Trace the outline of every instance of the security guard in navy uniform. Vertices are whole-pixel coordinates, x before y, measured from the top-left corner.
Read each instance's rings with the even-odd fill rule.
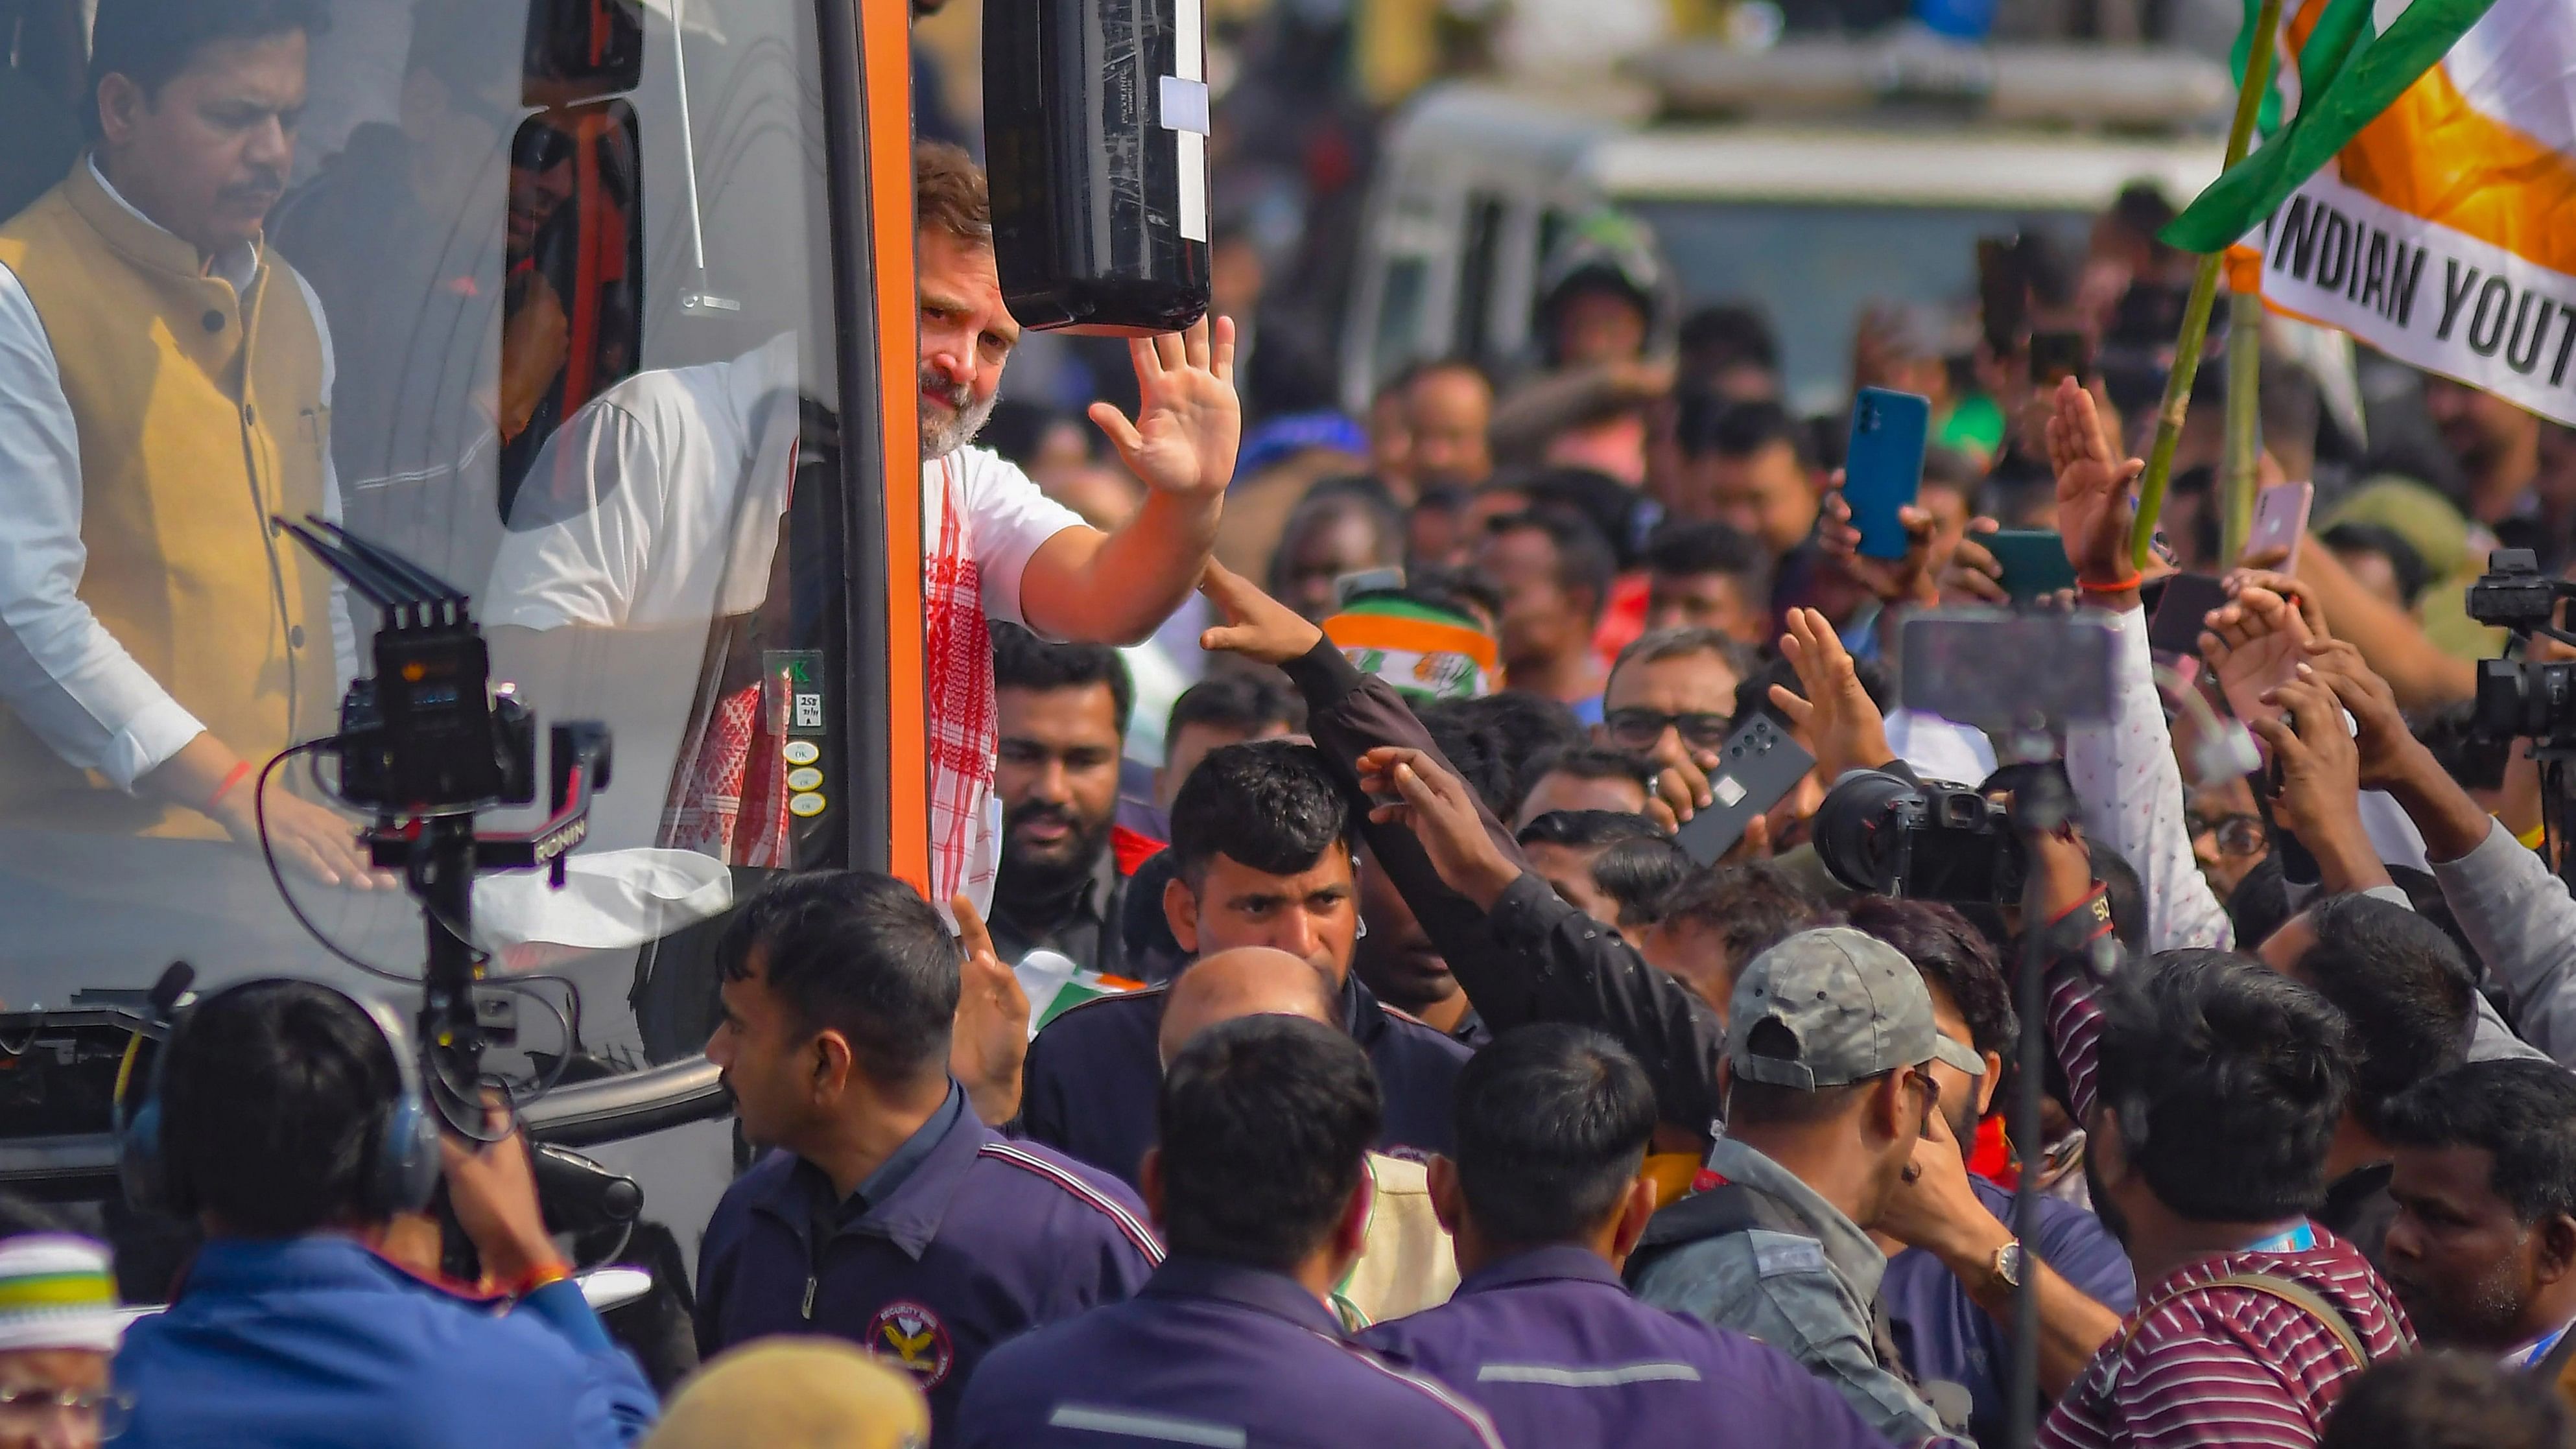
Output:
[[[1272,739],[1221,747],[1206,754],[1176,796],[1171,813],[1173,875],[1163,890],[1164,913],[1180,945],[1194,957],[1240,947],[1272,947],[1306,959],[1335,991],[1345,1031],[1367,1052],[1385,1103],[1378,1148],[1401,1155],[1424,1156],[1447,1148],[1451,1088],[1469,1050],[1440,1031],[1379,1003],[1350,971],[1359,926],[1352,808],[1315,746]],[[1154,1105],[1162,1076],[1156,1045],[1164,1000],[1160,988],[1081,1003],[1049,1023],[1031,1043],[1026,1065],[1019,1133],[1132,1182],[1154,1134]]]
[[[1509,1030],[1471,1060],[1457,1084],[1455,1158],[1434,1159],[1430,1173],[1433,1206],[1455,1243],[1463,1280],[1449,1303],[1370,1328],[1362,1340],[1405,1357],[1475,1399],[1512,1445],[1677,1445],[1705,1441],[1717,1425],[1728,1442],[1819,1449],[1884,1449],[1888,1442],[1826,1384],[1784,1353],[1743,1334],[1635,1301],[1616,1269],[1644,1229],[1655,1198],[1640,1173],[1657,1117],[1657,1100],[1644,1070],[1615,1040],[1588,1028],[1547,1022]]]
[[[698,1338],[705,1355],[766,1334],[829,1334],[847,1339],[913,1374],[932,1406],[934,1446],[955,1444],[958,1398],[986,1352],[1007,1339],[1130,1295],[1163,1258],[1140,1203],[1121,1183],[1042,1148],[1008,1141],[982,1124],[946,1068],[959,993],[960,949],[930,906],[904,882],[869,873],[821,873],[789,878],[743,907],[720,940],[723,1018],[706,1049],[733,1093],[745,1136],[775,1150],[731,1187],[715,1212],[700,1250]]]
[[[1263,1015],[1223,1022],[1196,1035],[1171,1064],[1157,1103],[1159,1143],[1142,1165],[1145,1193],[1174,1253],[1132,1299],[1035,1332],[993,1352],[966,1390],[959,1441],[976,1449],[1092,1449],[1119,1443],[1491,1449],[1503,1443],[1485,1414],[1454,1392],[1345,1337],[1324,1301],[1359,1250],[1370,1204],[1363,1158],[1380,1125],[1377,1088],[1365,1054],[1343,1033],[1303,1018]]]

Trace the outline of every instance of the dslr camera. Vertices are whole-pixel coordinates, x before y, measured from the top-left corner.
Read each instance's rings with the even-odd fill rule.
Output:
[[[2473,733],[2490,741],[2531,738],[2536,756],[2545,759],[2576,758],[2576,662],[2537,662],[2509,656],[2480,661],[2473,715]],[[2576,647],[2576,637],[2555,624],[2559,601],[2576,596],[2576,586],[2542,574],[2531,550],[2503,549],[2490,554],[2489,569],[2468,590],[2467,613],[2480,624],[2508,630],[2518,644],[2538,633]]]
[[[2005,807],[1973,789],[1942,783],[1920,784],[1886,771],[1861,769],[1845,772],[1823,800],[1811,822],[1811,840],[1818,857],[1835,879],[1854,891],[1959,904],[2007,905],[2018,901],[2026,873],[2026,855]]]

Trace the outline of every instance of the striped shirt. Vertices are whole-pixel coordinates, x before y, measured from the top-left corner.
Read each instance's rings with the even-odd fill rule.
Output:
[[[2241,1251],[2184,1265],[2137,1295],[2141,1307],[2096,1357],[2050,1415],[2038,1438],[2043,1449],[2174,1449],[2184,1446],[2251,1446],[2255,1449],[2305,1449],[2318,1443],[2329,1408],[2363,1368],[2331,1327],[2300,1307],[2270,1294],[2239,1286],[2202,1287],[2228,1275],[2263,1274],[2300,1283],[2337,1307],[2377,1360],[2410,1349],[2414,1334],[2393,1292],[2352,1245],[2318,1228],[2313,1246],[2290,1251]],[[2078,1120],[2085,1120],[2097,1101],[2101,1015],[2083,967],[2061,957],[2049,979],[2048,1025]]]

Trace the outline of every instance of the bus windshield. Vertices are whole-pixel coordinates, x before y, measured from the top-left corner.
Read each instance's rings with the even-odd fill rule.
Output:
[[[717,918],[772,872],[838,863],[844,849],[843,582],[884,568],[845,561],[816,7],[800,0],[335,0],[322,27],[215,48],[155,104],[208,87],[264,136],[226,153],[238,171],[191,186],[153,127],[99,127],[73,57],[3,73],[23,95],[58,95],[70,138],[33,194],[2,195],[0,333],[35,316],[62,395],[38,400],[53,450],[0,563],[0,1002],[9,1011],[133,1005],[176,958],[195,966],[199,992],[248,975],[303,974],[412,1006],[426,949],[419,905],[394,877],[365,869],[329,755],[280,753],[333,735],[350,681],[371,672],[376,612],[271,520],[325,517],[464,590],[491,647],[492,674],[545,722],[598,719],[614,733],[614,775],[560,891],[538,873],[486,875],[475,887],[470,935],[492,980],[550,976],[579,988],[579,1010],[525,1008],[503,1073],[603,1078],[696,1053],[713,1023]],[[486,813],[486,830],[527,829],[545,810]],[[0,467],[30,455],[0,439]]]

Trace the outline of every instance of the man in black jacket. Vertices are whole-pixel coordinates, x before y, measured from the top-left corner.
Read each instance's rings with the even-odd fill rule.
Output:
[[[1245,945],[1273,947],[1305,959],[1339,996],[1344,1027],[1368,1053],[1385,1095],[1380,1150],[1425,1154],[1447,1150],[1451,1085],[1469,1050],[1426,1024],[1381,1006],[1350,971],[1359,922],[1353,855],[1354,812],[1320,752],[1312,745],[1273,740],[1226,746],[1209,753],[1185,782],[1172,807],[1173,876],[1163,890],[1164,916],[1181,947],[1195,957]],[[1133,1182],[1154,1133],[1154,1108],[1163,1070],[1156,1043],[1165,998],[1160,988],[1081,1003],[1048,1024],[1031,1044],[1025,1070],[1020,1133]]]

